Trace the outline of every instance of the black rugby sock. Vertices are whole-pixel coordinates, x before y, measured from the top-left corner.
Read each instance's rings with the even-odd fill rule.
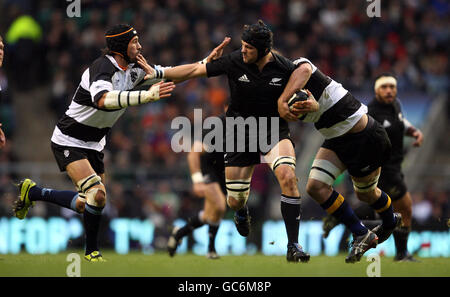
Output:
[[[98,251],[98,233],[100,228],[100,224],[102,216],[102,212],[103,208],[90,205],[87,202],[85,205],[85,210],[83,214],[85,231],[86,243],[86,256],[94,251]]]
[[[213,225],[209,224],[208,227],[208,236],[209,238],[208,251],[213,252],[211,251],[215,251],[215,241],[220,224],[220,223],[215,224],[217,225]]]
[[[246,204],[244,207],[236,211],[235,210],[235,215],[236,215],[241,218],[243,218],[247,217],[248,211],[248,207]]]
[[[194,216],[189,218],[187,223],[181,228],[179,229],[175,235],[175,237],[177,240],[189,234],[195,229],[200,227],[204,225],[204,221],[203,223],[200,219],[200,214]]]
[[[29,196],[28,196],[31,201],[43,201],[52,203],[62,207],[70,209],[76,211],[76,200],[78,196],[78,193],[73,191],[60,191],[47,188],[42,188],[37,186],[33,186],[29,191]]]
[[[393,235],[396,248],[396,254],[400,256],[403,256],[407,254],[407,243],[410,231],[410,227],[404,227],[404,226],[394,230]]]
[[[345,200],[342,195],[335,191],[333,191],[328,200],[321,204],[321,206],[328,214],[332,215],[345,225],[352,233],[358,236],[366,234],[368,230],[362,223],[355,214],[350,206]]]
[[[298,238],[301,214],[300,197],[289,196],[282,194],[281,197],[281,211],[283,219],[285,224],[288,240],[288,244],[298,243]]]
[[[387,228],[394,228],[396,223],[395,219],[394,218],[393,208],[391,204],[391,200],[389,196],[383,191],[381,191],[381,195],[378,199],[377,201],[370,205],[379,215],[381,217],[383,226]]]

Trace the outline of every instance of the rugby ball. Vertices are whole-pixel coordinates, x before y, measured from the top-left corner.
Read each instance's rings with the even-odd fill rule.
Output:
[[[293,94],[293,95],[288,101],[288,106],[291,111],[293,107],[293,105],[297,102],[301,101],[305,101],[308,99],[308,95],[306,91],[302,90],[301,90],[297,92]],[[299,118],[303,116],[303,114],[297,114],[298,119]]]
[[[143,90],[147,90],[153,85],[161,81],[166,81],[165,79],[155,78],[151,79],[143,80],[136,85],[132,90],[135,91]]]

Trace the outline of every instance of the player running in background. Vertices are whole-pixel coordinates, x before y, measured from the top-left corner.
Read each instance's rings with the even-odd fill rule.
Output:
[[[343,86],[324,74],[306,58],[300,58],[294,62],[304,74],[299,78],[291,78],[278,102],[278,109],[281,116],[287,120],[295,122],[299,118],[306,122],[313,122],[316,128],[325,138],[324,142],[318,152],[312,165],[307,185],[307,193],[328,213],[344,224],[353,234],[352,248],[346,259],[346,263],[352,263],[360,260],[361,256],[369,249],[374,247],[388,238],[396,227],[401,224],[401,215],[393,212],[390,196],[377,187],[381,167],[389,158],[391,150],[391,144],[387,134],[383,127],[367,114],[367,107],[352,96]],[[382,224],[373,232],[364,226],[341,194],[335,191],[332,186],[336,178],[347,169],[353,182],[355,192],[359,200],[366,202],[382,217]],[[309,109],[303,109],[304,102],[294,103],[292,111],[287,103],[294,93],[302,89],[308,89],[317,100],[321,108],[316,112],[307,113],[299,116]]]
[[[141,60],[137,64],[137,57],[141,57],[141,46],[135,29],[128,25],[116,25],[106,32],[105,36],[107,45],[106,52],[91,64],[81,77],[81,81],[66,112],[56,125],[51,140],[51,147],[58,165],[62,172],[66,171],[78,191],[62,191],[40,187],[33,181],[27,178],[18,185],[20,195],[14,208],[15,216],[20,219],[24,219],[30,208],[38,201],[49,202],[72,210],[83,215],[86,238],[85,259],[94,262],[104,261],[99,249],[97,239],[103,209],[106,203],[105,175],[102,150],[104,149],[106,135],[128,106],[134,106],[151,102],[170,96],[174,87],[173,83],[158,83],[143,91],[130,91],[144,78],[146,65]],[[152,66],[157,69],[161,66]]]
[[[226,194],[225,179],[224,156],[223,152],[218,152],[207,148],[208,144],[198,140],[194,140],[193,146],[188,154],[187,158],[193,184],[193,191],[196,196],[204,199],[204,208],[196,215],[189,218],[187,223],[182,228],[174,227],[168,242],[167,248],[170,256],[174,256],[177,248],[183,238],[193,232],[193,230],[207,224],[209,241],[208,247],[207,258],[212,259],[218,259],[220,255],[216,254],[215,243],[216,236],[222,219],[226,211]],[[203,131],[202,135],[206,135],[209,131]]]
[[[281,191],[280,202],[282,216],[285,224],[288,241],[286,259],[290,262],[309,262],[310,255],[304,252],[298,241],[301,212],[301,201],[295,171],[296,164],[294,147],[290,137],[288,123],[281,118],[277,110],[277,101],[291,75],[296,76],[296,65],[286,58],[272,50],[273,42],[273,33],[261,20],[254,24],[244,26],[241,38],[241,49],[231,53],[205,64],[187,64],[160,71],[155,71],[154,77],[176,80],[227,75],[230,89],[231,102],[226,114],[227,118],[225,152],[224,158],[228,206],[235,211],[234,219],[238,232],[243,236],[248,236],[250,229],[250,217],[247,206],[247,200],[249,196],[251,180],[255,166],[263,161],[269,164],[280,185]],[[235,126],[227,124],[236,118],[247,120],[256,120],[257,126],[259,122],[266,120],[267,127],[258,131],[234,131]],[[318,103],[309,99],[309,110],[304,112],[314,111],[318,110]],[[258,147],[252,151],[251,146],[256,143],[263,143],[268,144],[268,148],[262,149]],[[240,149],[236,149],[236,143],[239,138],[246,141]],[[270,126],[272,118],[279,125]],[[234,144],[234,148],[227,147],[227,143]],[[272,136],[276,139],[273,143]]]
[[[423,139],[423,135],[421,131],[413,126],[403,115],[400,102],[397,96],[397,82],[395,77],[390,74],[383,74],[376,78],[374,86],[375,97],[368,105],[368,113],[384,127],[392,144],[392,151],[389,159],[382,167],[378,187],[387,193],[391,198],[394,211],[401,213],[403,222],[403,226],[395,229],[393,233],[396,249],[395,261],[417,261],[408,253],[407,246],[408,237],[411,229],[412,205],[412,200],[410,194],[407,189],[401,167],[404,157],[404,148],[403,141],[405,135],[416,139],[412,146],[418,147],[422,145]],[[370,218],[375,218],[375,214],[372,209],[364,205],[354,210],[361,219]],[[332,222],[331,218],[325,218],[328,221],[326,234],[337,224]]]

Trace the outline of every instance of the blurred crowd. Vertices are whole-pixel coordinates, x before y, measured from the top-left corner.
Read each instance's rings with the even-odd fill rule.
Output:
[[[445,0],[425,0],[381,1],[380,17],[369,17],[366,10],[370,2],[357,0],[207,0],[149,0],[139,1],[81,0],[80,17],[68,17],[67,11],[70,1],[58,1],[4,0],[0,20],[0,32],[4,37],[6,48],[5,70],[0,70],[0,83],[3,89],[28,90],[45,85],[50,87],[48,104],[56,119],[63,114],[80,80],[81,74],[101,53],[101,49],[105,47],[104,34],[107,28],[117,23],[129,23],[138,31],[144,54],[149,63],[170,66],[202,60],[227,35],[233,40],[224,53],[239,48],[242,26],[263,19],[274,32],[274,48],[289,58],[307,57],[323,71],[352,91],[372,90],[373,79],[382,72],[392,72],[397,76],[399,93],[405,90],[425,91],[432,97],[449,91],[449,3]],[[178,85],[173,98],[138,108],[130,108],[112,130],[106,150],[106,169],[112,173],[109,179],[109,215],[135,217],[162,216],[161,221],[170,221],[179,216],[188,217],[202,202],[192,198],[189,189],[189,174],[184,154],[175,154],[171,148],[171,136],[176,132],[171,127],[171,120],[178,116],[186,116],[192,119],[194,108],[201,108],[204,117],[221,113],[224,104],[228,99],[227,80],[223,77],[209,79],[197,79]],[[431,207],[428,216],[448,216],[448,193],[439,194],[417,193],[415,201],[429,201]],[[253,194],[261,198],[254,207],[263,209],[267,199],[267,184],[274,183],[268,170],[258,166]],[[14,138],[14,113],[11,107],[11,98],[2,92],[1,116],[10,139]],[[12,162],[15,158],[10,150],[0,154],[0,163]],[[22,39],[17,28],[19,19],[24,22]],[[301,138],[302,127],[295,130],[293,138]],[[11,83],[6,88],[6,72]],[[437,214],[437,209],[445,210],[447,214]]]

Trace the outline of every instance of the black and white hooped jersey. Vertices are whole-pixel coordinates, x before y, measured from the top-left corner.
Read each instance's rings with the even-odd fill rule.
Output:
[[[83,72],[81,81],[64,116],[58,121],[52,136],[51,141],[60,145],[78,147],[102,151],[106,142],[105,137],[111,128],[124,112],[126,108],[112,110],[100,109],[97,105],[98,100],[107,92],[115,90],[127,91],[133,89],[144,77],[146,72],[135,63],[130,63],[125,71],[120,67],[112,56],[108,55],[104,55],[94,61],[90,67]],[[162,67],[158,65],[150,65],[156,69]]]
[[[303,63],[309,63],[312,68],[312,73],[304,88],[309,90],[313,95],[320,105],[319,111],[306,114],[300,119],[305,122],[313,122],[317,130],[327,139],[337,137],[342,135],[349,131],[359,120],[362,116],[368,112],[367,106],[359,101],[339,83],[324,74],[313,64],[307,58],[300,58],[294,61],[294,64],[299,65]]]

